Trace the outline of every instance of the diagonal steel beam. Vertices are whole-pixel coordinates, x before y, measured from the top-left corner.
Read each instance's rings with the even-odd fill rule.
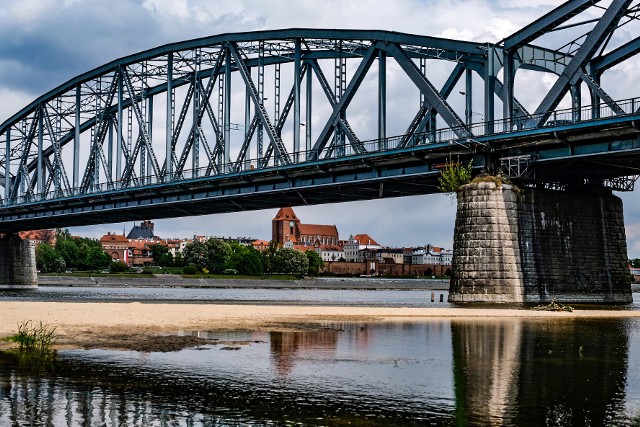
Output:
[[[335,108],[338,102],[334,93],[316,59],[309,60],[309,62],[332,108]],[[363,153],[367,151],[349,124],[347,119],[345,117],[341,117],[338,122],[342,130],[349,140],[354,149],[358,153]]]
[[[569,89],[570,85],[575,84],[581,77],[581,70],[591,58],[605,39],[615,28],[618,22],[625,12],[632,0],[613,0],[608,8],[575,54],[573,58],[551,88],[534,113],[534,118],[527,120],[525,127],[529,128],[533,127],[537,127],[547,119],[551,112],[559,103]]]
[[[323,150],[327,143],[333,130],[340,120],[342,111],[345,111],[356,93],[373,62],[377,57],[377,52],[379,47],[378,43],[372,43],[369,47],[353,76],[340,100],[336,103],[331,114],[319,136],[309,156],[309,160],[317,160],[319,157],[319,153]]]
[[[133,87],[127,68],[122,68],[122,75],[124,78],[125,86],[129,95],[129,98],[133,100],[131,107],[135,114],[139,129],[139,132],[142,138],[142,143],[145,145],[152,160],[152,166],[156,175],[159,176],[161,170],[151,143],[151,139],[148,133],[146,121],[143,116],[136,98]],[[131,160],[132,163],[136,161],[134,156]],[[145,161],[145,159],[141,159],[141,161]]]
[[[624,115],[625,113],[623,109],[607,94],[593,78],[581,71],[579,72],[581,80],[585,82],[592,91],[595,94],[601,99],[618,115]]]
[[[600,1],[601,0],[571,0],[564,3],[530,24],[503,40],[502,44],[505,50],[509,51],[514,48],[518,48],[537,38],[543,34],[551,30]]]
[[[612,67],[639,53],[640,53],[640,36],[631,41],[604,55],[594,59],[591,62],[591,68],[595,74],[599,74]]]
[[[276,153],[277,160],[282,163],[288,165],[291,161],[283,142],[277,133],[275,128],[272,124],[262,102],[258,96],[258,92],[245,63],[238,53],[235,43],[229,43],[228,46],[240,73],[249,91],[250,96],[252,99],[260,119],[265,128]]]
[[[431,115],[434,110],[428,102],[425,102],[415,116],[398,145],[397,148],[405,148],[413,138],[415,134],[421,133],[424,129],[429,121]],[[441,96],[447,98],[453,90],[455,86],[465,71],[465,67],[463,63],[458,63],[448,78],[440,92]]]
[[[447,102],[426,77],[422,74],[417,66],[407,55],[397,43],[390,43],[382,48],[397,61],[400,66],[425,96],[425,100],[433,107],[459,138],[469,137],[469,133],[464,123]]]

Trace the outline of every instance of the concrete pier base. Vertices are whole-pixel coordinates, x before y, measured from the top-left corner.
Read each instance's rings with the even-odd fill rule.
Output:
[[[630,275],[627,266],[627,249],[621,200],[606,189],[589,187],[563,191],[520,189],[489,179],[485,182],[473,183],[465,186],[459,191],[454,243],[453,269],[449,298],[450,302],[525,303],[549,302],[554,298],[563,303],[632,303]]]
[[[35,253],[35,243],[28,240],[21,240],[16,234],[5,234],[0,239],[0,289],[17,289],[37,287],[38,283]]]

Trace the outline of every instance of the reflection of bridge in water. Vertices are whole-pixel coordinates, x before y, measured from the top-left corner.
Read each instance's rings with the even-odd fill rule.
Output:
[[[637,345],[636,323],[614,320],[556,319],[548,320],[511,319],[439,320],[421,323],[328,323],[326,329],[291,332],[241,332],[237,334],[211,333],[211,337],[220,337],[226,343],[207,350],[192,350],[177,354],[167,353],[129,354],[125,352],[65,353],[51,378],[40,378],[38,373],[15,367],[4,355],[0,360],[0,424],[23,423],[36,419],[43,424],[102,424],[109,421],[130,425],[145,420],[152,423],[208,423],[237,424],[283,420],[312,424],[326,419],[372,422],[400,425],[431,423],[469,425],[625,425],[637,421],[638,387],[633,380],[638,371],[637,360],[629,357],[630,348]],[[230,339],[245,342],[238,351],[219,351]]]
[[[250,210],[289,205],[312,204],[435,193],[440,170],[452,155],[464,161],[472,160],[476,171],[500,172],[526,187],[565,189],[586,185],[631,191],[640,164],[638,130],[640,100],[625,92],[626,100],[614,101],[623,65],[640,50],[638,39],[626,40],[634,26],[638,6],[629,1],[615,1],[605,8],[597,8],[594,1],[571,1],[562,5],[498,43],[480,43],[380,31],[295,29],[221,35],[171,44],[113,61],[75,78],[45,94],[0,125],[0,230],[7,231]],[[537,106],[523,102],[531,98],[518,77],[530,71],[557,78]],[[482,103],[481,123],[474,123],[474,98]]]

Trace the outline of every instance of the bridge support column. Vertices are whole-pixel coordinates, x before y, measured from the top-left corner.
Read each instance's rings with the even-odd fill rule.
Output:
[[[454,241],[453,271],[450,288],[449,302],[529,303],[548,302],[553,298],[564,303],[632,303],[630,276],[627,266],[627,249],[621,200],[606,189],[587,187],[566,191],[520,189],[491,178],[486,182],[468,184],[459,191]]]
[[[38,283],[35,255],[35,242],[21,239],[15,234],[8,233],[0,238],[0,288],[5,288],[14,289],[36,287]]]

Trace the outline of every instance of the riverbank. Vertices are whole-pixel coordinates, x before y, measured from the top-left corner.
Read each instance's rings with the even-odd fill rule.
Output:
[[[30,320],[36,324],[40,321],[56,329],[56,344],[58,348],[114,348],[143,350],[149,348],[161,351],[176,350],[175,345],[180,342],[174,335],[189,335],[197,331],[228,330],[284,331],[317,329],[328,323],[351,322],[381,322],[430,321],[446,319],[476,319],[484,321],[493,321],[517,318],[528,319],[630,318],[640,318],[640,311],[610,310],[575,310],[571,312],[553,312],[528,309],[434,308],[348,307],[191,304],[105,303],[18,302],[0,300],[0,338],[16,333],[18,323]],[[197,345],[200,341],[188,338],[183,346]],[[7,348],[8,343],[2,341],[0,348]]]
[[[353,278],[329,277],[307,278],[296,280],[281,280],[264,278],[254,279],[235,279],[231,277],[222,279],[204,278],[185,278],[179,275],[163,274],[159,275],[143,275],[136,277],[105,276],[101,275],[91,276],[54,276],[38,275],[39,286],[90,287],[173,287],[196,288],[240,288],[263,289],[379,289],[406,290],[448,290],[450,281],[441,279],[414,279],[392,278],[360,277]]]

